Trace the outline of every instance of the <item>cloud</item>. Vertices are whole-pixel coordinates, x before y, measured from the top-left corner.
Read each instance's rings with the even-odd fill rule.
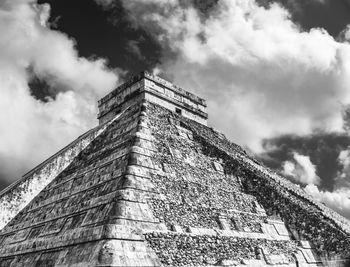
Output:
[[[342,151],[346,151],[350,144],[350,136],[345,133],[341,134],[331,133],[321,133],[304,136],[286,135],[267,140],[264,140],[264,148],[266,152],[258,155],[265,164],[271,168],[276,169],[283,169],[283,163],[286,161],[290,161],[295,162],[293,155],[296,152],[301,155],[309,156],[311,162],[315,165],[317,175],[320,177],[321,181],[319,185],[322,189],[332,191],[339,188],[339,176],[343,169],[343,163],[339,161],[339,156]]]
[[[340,189],[333,192],[325,191],[320,191],[317,186],[313,185],[308,185],[305,187],[305,191],[311,195],[312,197],[318,201],[323,203],[337,212],[347,218],[350,218],[350,189]]]
[[[174,79],[175,83],[207,99],[208,103],[210,124],[222,131],[235,142],[248,146],[256,152],[262,152],[261,140],[286,134],[308,135],[316,131],[343,131],[342,108],[348,103],[350,98],[349,86],[350,48],[349,44],[336,41],[324,29],[312,29],[308,32],[303,31],[291,21],[289,13],[279,5],[273,3],[268,7],[259,6],[254,0],[221,0],[211,11],[207,17],[203,18],[199,11],[189,4],[184,5],[182,1],[154,1],[150,4],[144,0],[123,1],[133,20],[138,22],[139,26],[151,33],[165,49],[161,63],[156,67]]]
[[[156,1],[124,0],[123,5],[129,11],[130,21],[152,34],[163,48],[163,56],[154,71],[170,76],[176,84],[203,97],[208,99],[209,123],[224,133],[233,141],[248,147],[257,153],[263,152],[267,147],[262,146],[264,140],[272,140],[283,135],[298,136],[313,136],[317,134],[324,136],[346,136],[344,129],[343,111],[350,101],[350,44],[344,39],[334,39],[325,29],[315,28],[305,31],[292,21],[292,14],[279,4],[271,3],[264,5],[253,0],[221,0],[204,15],[194,6],[187,1]],[[318,200],[350,218],[349,199],[349,189],[338,187],[333,192],[320,190],[317,185],[322,183],[308,154],[293,152],[293,158],[285,159],[284,171],[297,181],[306,184],[305,190]],[[329,187],[334,185],[333,177],[327,177],[333,181]]]
[[[294,162],[290,161],[285,161],[283,165],[283,174],[284,174],[291,177],[297,182],[304,184],[319,184],[321,179],[317,176],[316,172],[316,168],[314,164],[313,164],[308,156],[301,155],[295,152],[293,154]]]
[[[338,176],[335,180],[336,185],[334,191],[322,190],[319,188],[320,178],[316,174],[316,170],[309,157],[301,155],[295,152],[293,154],[294,161],[285,161],[283,165],[283,174],[293,178],[293,180],[299,183],[306,184],[304,190],[316,200],[323,203],[340,214],[349,219],[350,217],[350,193],[349,180],[350,158],[349,159],[350,151],[348,150],[342,150],[339,155],[338,160],[342,170],[338,172]]]
[[[113,7],[111,6],[115,6],[114,5],[115,0],[94,0],[95,3],[99,5],[103,8],[107,8],[106,9]]]
[[[257,2],[258,3],[266,7],[267,7],[272,3],[277,3],[286,8],[292,13],[293,17],[297,16],[300,20],[300,17],[304,17],[306,15],[307,9],[311,7],[312,8],[320,9],[321,4],[322,5],[324,6],[329,4],[329,0],[278,0],[256,0]]]
[[[341,42],[350,42],[350,25],[347,25],[339,34],[338,38],[337,39]]]
[[[34,1],[24,0],[7,0],[0,2],[0,128],[0,177],[10,182],[64,146],[84,131],[96,124],[96,100],[114,87],[118,79],[117,74],[106,68],[106,61],[102,59],[88,59],[80,57],[75,48],[75,42],[63,33],[49,29],[48,20],[50,13],[50,5],[37,5]],[[38,77],[54,88],[57,93],[55,99],[49,99],[45,103],[34,98],[28,85],[32,74]]]
[[[316,174],[315,164],[313,164],[308,156],[301,155],[295,152],[293,154],[294,162],[290,161],[285,161],[283,165],[283,174],[292,178],[299,183],[306,184],[304,190],[316,200],[322,203],[347,218],[350,218],[350,193],[348,172],[350,167],[349,150],[345,150],[340,153],[338,160],[343,165],[343,171],[341,172],[336,180],[337,184],[336,189],[332,191],[324,190],[319,189],[320,178]],[[347,185],[344,181],[348,181]]]
[[[350,148],[343,150],[339,153],[338,160],[338,162],[340,166],[340,170],[338,171],[336,180],[335,181],[335,188],[339,190],[339,189],[346,188],[350,188]]]
[[[143,55],[139,46],[140,41],[131,40],[127,42],[127,47],[126,49],[132,54],[140,60],[145,61],[146,59],[144,55]]]

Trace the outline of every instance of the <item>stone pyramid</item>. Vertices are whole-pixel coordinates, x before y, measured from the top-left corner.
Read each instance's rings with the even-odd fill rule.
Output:
[[[99,101],[99,126],[91,130],[35,168],[0,194],[0,267],[34,266],[196,266],[343,266],[350,253],[350,227],[348,221],[321,204],[315,202],[301,189],[267,168],[251,157],[239,146],[227,140],[225,136],[207,126],[206,104],[204,100],[160,78],[144,72],[136,76],[110,93]]]

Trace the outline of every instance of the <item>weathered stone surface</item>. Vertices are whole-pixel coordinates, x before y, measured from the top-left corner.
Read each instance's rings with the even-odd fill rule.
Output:
[[[140,228],[161,230],[163,228],[153,216],[146,203],[145,187],[152,188],[150,184],[140,182],[138,178],[130,175],[126,176],[127,165],[131,165],[130,150],[142,151],[142,147],[136,149],[133,143],[138,126],[138,116],[141,111],[141,102],[131,107],[109,124],[103,132],[97,137],[77,156],[73,158],[72,162],[23,209],[1,232],[0,262],[10,262],[9,257],[13,258],[12,262],[14,266],[62,266],[96,266],[100,264],[106,264],[110,260],[115,265],[123,266],[128,265],[154,265],[157,259],[152,259],[151,254],[148,250],[143,237],[140,233]],[[106,253],[101,252],[106,239],[115,240],[110,244],[125,244],[123,248],[117,251],[118,257],[112,257],[107,260]],[[135,226],[137,221],[144,222],[138,227],[128,227],[131,221]],[[28,259],[21,255],[25,253],[32,256],[30,265]],[[46,254],[48,250],[57,250],[56,254]],[[81,243],[88,243],[84,249],[79,249]],[[101,254],[104,261],[100,262]]]
[[[174,112],[174,106],[177,102],[183,109],[187,100],[203,105],[187,109],[203,118],[205,103],[196,97],[153,77],[154,84],[139,83],[139,79],[133,80],[110,94],[100,101],[100,111],[101,121],[109,121],[77,154],[72,156],[68,165],[56,170],[35,196],[0,232],[0,266],[209,266],[330,266],[335,262],[340,265],[350,252],[349,224],[322,205],[313,201],[303,191],[249,157],[241,147],[230,142],[221,134],[205,126],[202,120],[193,121],[191,116],[184,116]],[[167,98],[149,101],[138,87],[147,85],[149,90],[159,91],[154,97],[167,92]],[[168,97],[174,98],[168,106],[163,103]]]
[[[102,133],[111,122],[110,122],[89,131],[51,157],[31,171],[23,176],[24,177],[1,192],[0,193],[0,230],[22,209],[47,185],[61,172],[69,165],[80,152],[84,149],[98,136]]]

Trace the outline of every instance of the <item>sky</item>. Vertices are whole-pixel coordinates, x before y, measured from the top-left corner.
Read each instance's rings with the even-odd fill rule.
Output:
[[[224,133],[228,138],[244,147],[266,164],[302,187],[312,196],[350,219],[350,9],[350,0],[68,0],[0,0],[0,126],[0,190],[83,133],[97,124],[97,100],[135,73],[146,70],[165,78],[207,100],[210,126]]]

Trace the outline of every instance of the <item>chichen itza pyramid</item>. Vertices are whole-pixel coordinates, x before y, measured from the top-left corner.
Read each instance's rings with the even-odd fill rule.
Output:
[[[0,267],[95,266],[267,266],[284,267],[345,266],[346,259],[350,254],[350,226],[348,221],[325,206],[316,202],[300,188],[264,166],[246,153],[241,147],[231,142],[222,134],[207,126],[206,101],[158,77],[145,72],[136,76],[107,95],[99,101],[99,126],[84,134],[0,193]]]

